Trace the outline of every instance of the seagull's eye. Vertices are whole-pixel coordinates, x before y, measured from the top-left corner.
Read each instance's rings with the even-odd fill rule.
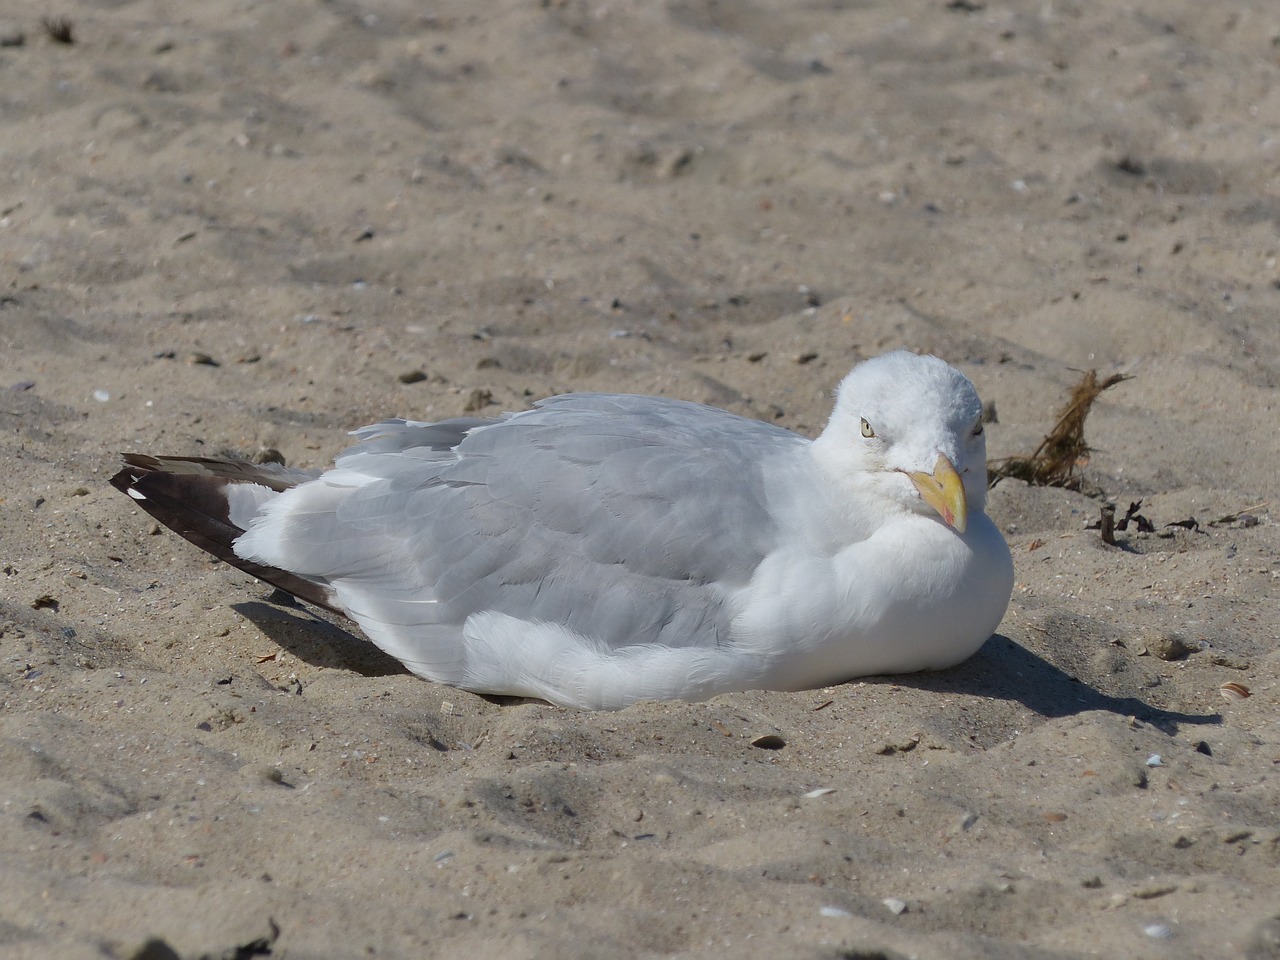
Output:
[[[861,418],[861,433],[864,438],[874,438],[876,434],[873,428],[865,418]]]
[[[975,426],[972,432],[972,437],[978,437],[983,435],[984,431],[984,425],[980,420]]]

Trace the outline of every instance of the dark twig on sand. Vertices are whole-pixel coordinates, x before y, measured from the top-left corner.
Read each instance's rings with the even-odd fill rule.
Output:
[[[1101,508],[1100,525],[1100,535],[1103,542],[1109,545],[1115,545],[1115,518],[1116,508],[1114,503],[1104,503]]]
[[[41,19],[41,25],[48,37],[58,43],[69,45],[75,43],[73,23],[70,19],[62,16],[47,16]]]

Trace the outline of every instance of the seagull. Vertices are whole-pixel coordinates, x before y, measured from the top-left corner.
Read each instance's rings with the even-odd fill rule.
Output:
[[[390,419],[352,432],[358,441],[322,473],[231,460],[127,454],[112,483],[160,522],[220,559],[305,601],[352,619],[373,643],[421,677],[482,694],[537,698],[575,709],[619,709],[639,700],[700,700],[737,690],[808,690],[860,677],[948,668],[971,656],[997,629],[1011,597],[1014,570],[1007,542],[984,511],[987,476],[982,404],[970,379],[941,359],[898,350],[861,363],[839,384],[830,421],[816,439],[708,406],[664,397],[583,393],[552,397],[523,412],[431,422]]]

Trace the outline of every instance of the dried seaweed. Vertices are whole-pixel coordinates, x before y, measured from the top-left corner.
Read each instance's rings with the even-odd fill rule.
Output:
[[[1099,382],[1096,370],[1089,370],[1073,389],[1069,400],[1059,413],[1054,427],[1044,438],[1031,456],[1015,456],[989,462],[989,485],[994,486],[999,480],[1010,477],[1038,486],[1056,486],[1076,490],[1080,489],[1082,477],[1079,471],[1090,450],[1084,438],[1084,424],[1093,403],[1102,392],[1131,377],[1123,374],[1114,374]]]
[[[1142,500],[1130,503],[1124,518],[1116,523],[1116,529],[1123,531],[1127,529],[1131,521],[1135,526],[1138,532],[1145,533],[1151,533],[1155,532],[1154,524],[1146,517],[1138,512],[1142,506]]]
[[[1115,531],[1126,531],[1132,522],[1140,533],[1155,533],[1154,524],[1145,516],[1137,512],[1141,509],[1142,500],[1130,503],[1124,517],[1119,520],[1115,520],[1116,508],[1115,503],[1105,503],[1100,507],[1100,520],[1086,525],[1085,529],[1091,530],[1098,529],[1104,544],[1116,545]],[[1187,521],[1179,521],[1166,526],[1187,526]],[[1195,522],[1193,517],[1191,523]]]

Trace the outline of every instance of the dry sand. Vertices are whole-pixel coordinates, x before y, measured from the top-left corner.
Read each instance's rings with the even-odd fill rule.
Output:
[[[7,472],[0,514],[0,953],[12,957],[130,957],[215,956],[357,957],[1280,957],[1280,750],[1276,495],[1280,282],[1280,16],[1271,0],[957,3],[505,0],[491,3],[67,0],[74,44],[47,38],[33,3],[0,2],[0,450]],[[756,693],[590,714],[488,700],[415,679],[366,644],[163,533],[106,484],[120,450],[251,455],[275,447],[294,465],[323,467],[355,427],[391,414],[425,418],[518,408],[555,391],[607,389],[699,399],[813,434],[826,418],[829,390],[857,359],[897,346],[938,353],[967,372],[997,409],[991,454],[1030,452],[1082,369],[1132,374],[1094,408],[1087,479],[1121,507],[1139,499],[1156,532],[1124,531],[1112,548],[1087,528],[1100,503],[1077,493],[1001,483],[989,508],[1014,550],[1018,586],[1000,633],[960,669],[793,694]],[[1182,660],[1161,659],[1168,631],[1195,648]],[[1252,688],[1243,701],[1220,696],[1225,681]],[[787,746],[764,751],[750,741],[772,732]]]

